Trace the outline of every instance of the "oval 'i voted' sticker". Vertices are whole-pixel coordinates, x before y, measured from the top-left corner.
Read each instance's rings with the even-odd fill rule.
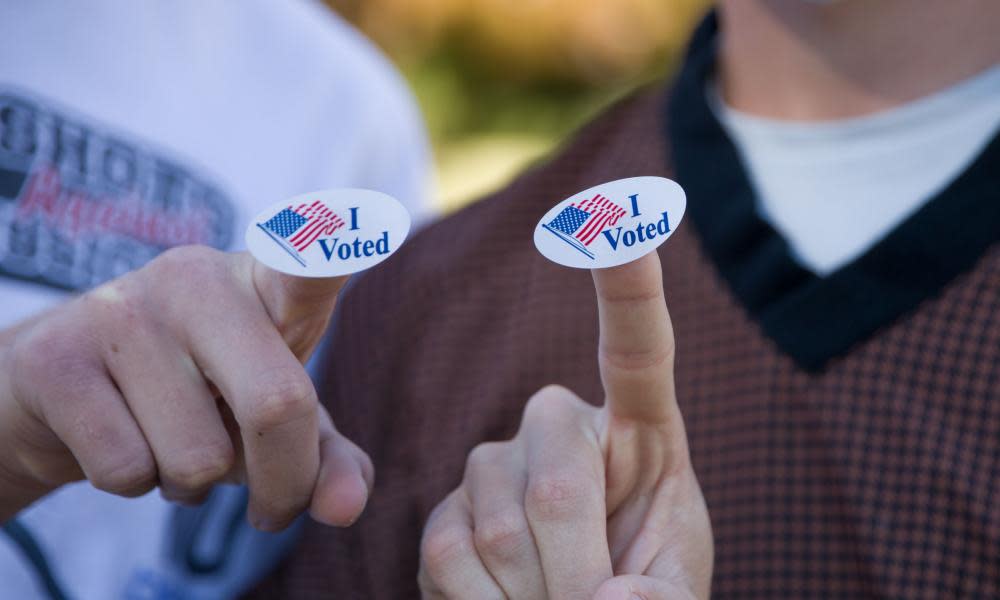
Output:
[[[545,257],[561,265],[578,268],[600,268],[617,266],[632,261],[654,250],[672,234],[683,217],[686,206],[686,196],[681,186],[672,180],[660,177],[642,176],[611,181],[590,188],[562,201],[546,213],[535,228],[534,241],[537,248]]]
[[[303,194],[274,205],[261,213],[248,226],[245,237],[247,247],[254,257],[273,269],[292,275],[308,277],[329,277],[350,274],[376,265],[397,250],[406,238],[410,228],[410,214],[396,199],[384,193],[363,189],[333,189]]]

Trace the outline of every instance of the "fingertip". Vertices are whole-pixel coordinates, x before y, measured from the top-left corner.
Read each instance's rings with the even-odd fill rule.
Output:
[[[344,474],[323,478],[318,486],[310,508],[310,514],[316,520],[327,525],[338,527],[347,527],[357,521],[366,506],[369,494],[369,488],[359,469],[356,473]]]
[[[348,527],[358,520],[367,505],[374,475],[369,458],[363,454],[359,457],[351,457],[346,460],[334,461],[324,467],[320,475],[309,511],[313,518],[322,523],[336,527]]]

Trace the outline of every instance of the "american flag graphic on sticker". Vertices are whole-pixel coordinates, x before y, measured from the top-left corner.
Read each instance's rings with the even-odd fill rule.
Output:
[[[301,254],[322,235],[330,235],[344,226],[345,222],[318,199],[309,204],[301,204],[294,209],[289,206],[264,223],[257,225],[297,261],[305,267],[306,263]]]
[[[574,203],[566,207],[550,222],[543,225],[544,228],[593,260],[594,255],[588,248],[602,231],[609,227],[615,226],[626,214],[626,210],[616,204],[600,193],[589,199]]]
[[[336,277],[358,272],[376,265],[387,258],[400,247],[409,232],[410,216],[405,207],[392,196],[378,191],[359,188],[344,188],[309,192],[274,204],[257,215],[248,225],[244,236],[247,249],[258,261],[275,270],[299,277]]]

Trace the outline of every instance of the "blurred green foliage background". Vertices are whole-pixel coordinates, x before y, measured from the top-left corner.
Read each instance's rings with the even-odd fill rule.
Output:
[[[646,82],[666,76],[675,65],[692,28],[708,6],[708,0],[522,0],[515,2],[496,0],[326,0],[331,7],[359,27],[386,51],[410,82],[423,111],[436,156],[436,197],[443,210],[455,209],[500,186],[527,165],[549,152],[570,132],[614,100]]]

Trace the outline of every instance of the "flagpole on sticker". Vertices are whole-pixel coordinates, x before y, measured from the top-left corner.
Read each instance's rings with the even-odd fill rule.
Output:
[[[286,244],[284,240],[273,234],[270,230],[260,223],[256,223],[256,226],[261,229],[265,233],[280,246],[295,260],[304,267],[307,267],[306,262],[291,248]]]

